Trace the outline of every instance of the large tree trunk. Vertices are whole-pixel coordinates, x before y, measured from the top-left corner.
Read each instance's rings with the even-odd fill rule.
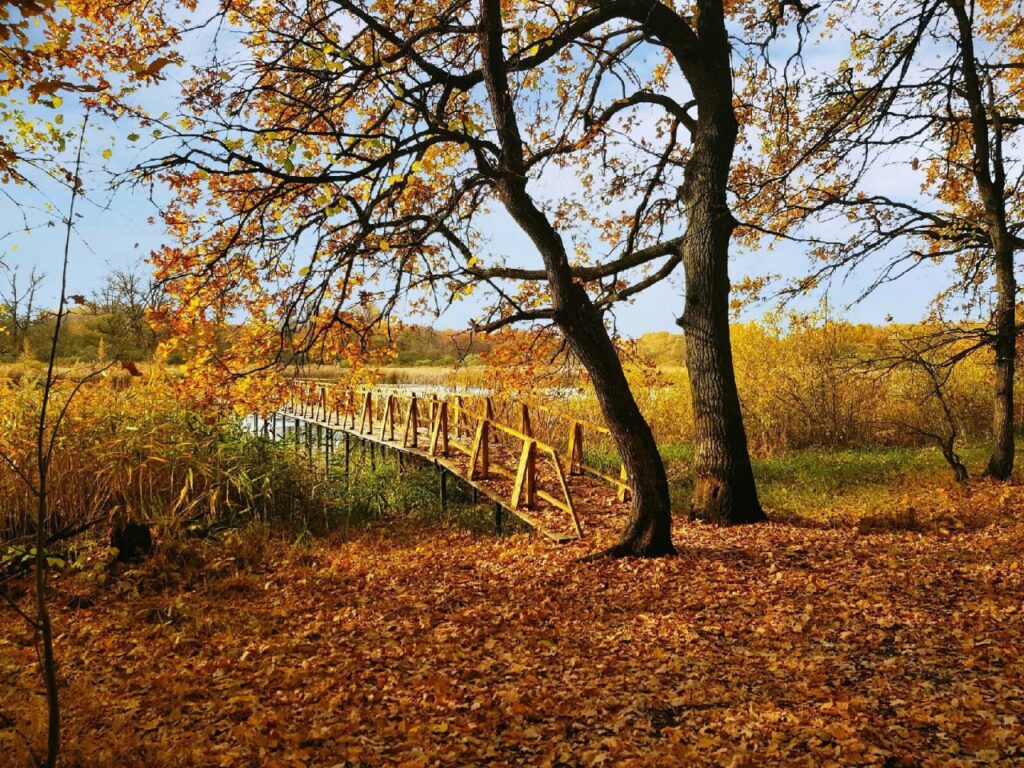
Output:
[[[992,452],[987,467],[987,475],[1000,480],[1008,480],[1013,471],[1015,450],[1014,439],[1014,386],[1016,347],[1016,286],[1012,248],[999,243],[995,257],[997,302],[994,315],[995,335],[994,343],[995,359],[995,375]]]
[[[1003,155],[1002,118],[995,104],[985,99],[975,53],[973,20],[962,0],[947,0],[957,24],[963,81],[962,96],[969,105],[974,154],[973,173],[987,221],[988,232],[993,251],[993,265],[996,281],[996,306],[994,315],[995,387],[994,397],[993,448],[986,473],[1002,481],[1012,475],[1014,460],[1013,397],[1015,364],[1016,320],[1016,284],[1014,270],[1014,243],[1007,226],[1006,177]]]
[[[727,182],[738,130],[734,112],[728,41],[721,0],[703,0],[699,5],[698,30],[702,56],[685,60],[683,64],[698,107],[698,119],[693,131],[693,145],[686,167],[683,193],[687,206],[687,226],[682,245],[686,288],[684,313],[679,322],[686,336],[686,363],[689,374],[695,422],[695,484],[692,508],[693,517],[720,524],[750,523],[766,519],[757,496],[735,380],[730,339],[728,258],[730,237],[736,224],[727,203]]]
[[[675,553],[671,538],[671,503],[664,465],[651,430],[633,396],[616,350],[601,315],[581,285],[561,277],[560,265],[568,262],[561,238],[527,194],[523,184],[502,185],[501,195],[506,208],[539,248],[550,276],[551,298],[555,321],[566,339],[571,350],[590,374],[605,423],[613,438],[624,466],[632,494],[630,519],[618,544],[603,553],[610,556],[631,556],[654,557]]]
[[[481,42],[484,78],[502,152],[495,189],[507,210],[536,246],[543,259],[549,285],[554,318],[572,350],[590,374],[604,418],[619,451],[632,492],[630,520],[619,543],[602,554],[614,556],[658,556],[675,553],[671,540],[671,505],[664,466],[651,431],[633,397],[616,350],[601,315],[583,288],[573,280],[569,260],[561,237],[525,188],[527,179],[523,145],[509,89],[503,46],[500,0],[481,0]]]
[[[711,206],[697,205],[691,212],[684,252],[686,283],[685,309],[680,324],[686,336],[686,364],[689,375],[695,427],[694,486],[691,514],[698,519],[722,525],[757,522],[765,519],[757,494],[740,407],[733,366],[728,313],[729,281],[727,271],[728,239],[732,226],[727,209],[708,210]]]

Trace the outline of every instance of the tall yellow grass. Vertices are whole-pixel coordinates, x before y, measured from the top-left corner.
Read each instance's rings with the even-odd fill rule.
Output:
[[[732,336],[736,375],[750,445],[754,454],[765,455],[808,447],[834,448],[923,445],[929,441],[924,432],[945,432],[948,427],[938,401],[929,397],[930,381],[923,371],[907,365],[888,370],[879,361],[896,352],[896,340],[925,332],[928,328],[909,326],[884,327],[808,320],[785,328],[779,323],[745,323],[734,326]],[[539,384],[530,396],[545,399],[586,420],[601,421],[599,408],[582,372],[577,369],[554,371],[545,379],[522,382],[512,370],[506,374],[481,367],[445,368],[384,368],[381,378],[385,382],[425,387],[435,385],[490,388],[506,392],[529,391],[531,384]],[[626,363],[634,395],[662,445],[689,444],[694,439],[690,384],[678,344],[679,359],[673,362],[643,360],[642,354]],[[991,420],[992,394],[991,355],[980,351],[956,365],[944,390],[954,410],[956,428],[962,439],[972,440],[986,436]]]
[[[212,517],[223,517],[236,512],[249,515],[264,513],[279,500],[274,497],[305,482],[297,457],[290,467],[289,456],[248,437],[227,410],[195,407],[179,396],[172,376],[153,366],[146,376],[135,378],[122,374],[99,378],[82,387],[70,402],[56,440],[51,471],[49,529],[56,533],[91,523],[102,525],[125,519],[154,522],[174,527]],[[33,481],[35,477],[35,422],[40,396],[39,378],[28,374],[0,385],[0,450]],[[0,522],[0,541],[14,542],[34,531],[34,494],[9,465],[0,467],[0,496],[4,501]],[[78,376],[86,372],[65,370],[55,389],[55,412],[65,404]]]

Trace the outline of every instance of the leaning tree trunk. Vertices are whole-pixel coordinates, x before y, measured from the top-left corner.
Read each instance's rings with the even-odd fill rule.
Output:
[[[566,295],[556,295],[555,317],[572,350],[590,374],[605,422],[614,440],[625,469],[632,496],[630,519],[619,542],[603,554],[614,556],[637,556],[652,557],[675,553],[671,538],[671,504],[665,468],[652,432],[633,396],[614,345],[610,338],[600,313],[581,286],[573,283]]]
[[[687,208],[687,225],[682,247],[685,276],[685,308],[679,323],[686,337],[686,363],[689,374],[695,424],[694,490],[692,515],[696,518],[720,524],[752,523],[766,519],[757,496],[735,379],[730,338],[728,257],[730,236],[736,224],[727,203],[727,184],[738,128],[734,112],[728,42],[721,2],[710,0],[700,3],[698,27],[702,56],[683,63],[697,103],[698,117],[693,132],[693,145],[686,165],[683,193]]]
[[[481,51],[485,84],[501,148],[499,168],[495,169],[496,192],[507,210],[536,246],[545,264],[554,318],[572,350],[590,374],[603,415],[619,451],[632,492],[630,520],[619,543],[602,554],[613,556],[658,556],[674,553],[671,537],[671,505],[664,466],[651,431],[633,397],[616,350],[601,315],[581,285],[574,281],[562,238],[526,189],[527,177],[523,143],[512,102],[504,54],[500,0],[480,0]]]
[[[499,186],[499,194],[506,208],[538,248],[544,261],[548,275],[554,319],[572,351],[590,375],[605,423],[613,438],[624,466],[631,491],[631,512],[629,521],[618,543],[599,555],[656,557],[675,553],[671,538],[671,503],[664,465],[651,430],[633,396],[618,355],[601,315],[582,286],[572,280],[562,239],[525,190],[525,177],[506,177]]]
[[[997,301],[994,318],[995,332],[994,344],[995,358],[995,371],[992,451],[986,470],[988,475],[999,480],[1007,480],[1013,472],[1015,450],[1014,439],[1014,384],[1016,349],[1016,283],[1013,265],[1013,250],[1002,243],[998,243],[995,256]]]

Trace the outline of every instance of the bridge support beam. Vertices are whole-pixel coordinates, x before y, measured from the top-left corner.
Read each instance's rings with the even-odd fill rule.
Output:
[[[328,429],[327,432],[327,441],[325,444],[325,478],[330,476],[331,465],[333,457],[336,435],[335,431]]]
[[[314,473],[314,458],[313,443],[314,437],[311,425],[307,422],[305,426],[305,439],[308,465],[311,473]]]
[[[349,486],[350,468],[350,433],[345,431],[344,446],[344,469],[346,485],[346,490]]]

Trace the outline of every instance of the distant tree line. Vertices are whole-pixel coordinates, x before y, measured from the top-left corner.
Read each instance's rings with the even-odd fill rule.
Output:
[[[100,287],[88,295],[75,295],[58,348],[59,358],[66,360],[94,360],[104,357],[146,362],[153,358],[160,343],[166,336],[152,316],[167,299],[160,282],[142,268],[114,269],[105,277]],[[16,266],[0,266],[0,361],[43,360],[48,353],[55,315],[46,302],[47,275],[33,266],[27,272]],[[378,329],[368,343],[377,348],[389,347],[393,353],[392,364],[408,366],[436,366],[480,364],[482,355],[492,351],[495,341],[482,334],[404,323]],[[300,362],[329,366],[340,361],[335,357],[311,353],[304,354]],[[221,331],[224,344],[228,343],[233,333],[229,323]],[[169,362],[183,362],[181,354],[171,354]]]
[[[150,322],[148,313],[163,302],[163,292],[159,283],[141,269],[114,269],[105,278],[101,286],[89,296],[75,295],[71,298],[75,305],[65,319],[66,324],[58,348],[58,356],[63,359],[93,360],[106,356],[136,361],[151,360],[162,337]],[[20,359],[43,360],[48,353],[56,315],[44,298],[47,276],[33,266],[27,273],[14,266],[3,268],[0,284],[0,359],[9,362]]]

